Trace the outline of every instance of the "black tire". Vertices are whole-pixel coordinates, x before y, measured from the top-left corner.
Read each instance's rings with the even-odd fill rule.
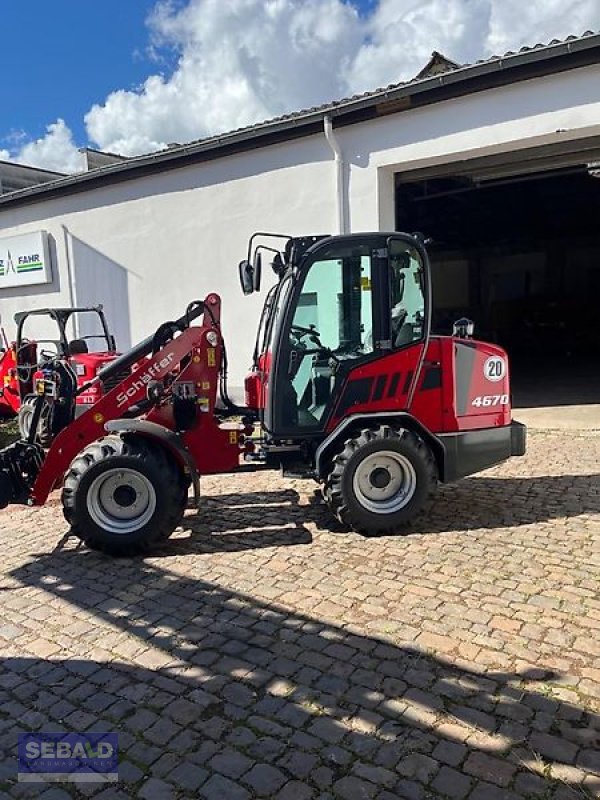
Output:
[[[363,429],[344,443],[343,449],[334,456],[323,489],[325,501],[341,523],[365,535],[371,536],[406,532],[410,525],[428,504],[437,486],[437,466],[431,450],[423,440],[413,432],[385,425]]]
[[[186,508],[188,481],[180,468],[161,446],[138,437],[124,439],[118,436],[109,436],[92,443],[74,459],[65,478],[62,496],[64,514],[73,531],[88,547],[115,555],[132,555],[147,552],[167,539],[180,523]],[[142,506],[136,517],[134,507],[139,502]]]
[[[24,440],[28,438],[37,399],[37,395],[27,395],[23,400],[19,409],[17,416],[18,425],[20,437]],[[51,406],[45,401],[38,423],[36,438],[36,442],[45,448],[49,448],[53,440],[52,427]]]

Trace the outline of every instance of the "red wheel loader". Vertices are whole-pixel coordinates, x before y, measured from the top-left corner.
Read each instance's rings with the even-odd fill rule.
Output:
[[[9,345],[4,334],[6,346],[0,356],[0,413],[5,416],[17,415],[20,433],[25,439],[28,435],[36,396],[38,381],[45,380],[46,390],[52,385],[52,365],[56,357],[63,360],[68,360],[75,372],[78,386],[90,386],[76,396],[76,413],[80,413],[111,388],[110,384],[90,383],[100,369],[118,356],[114,337],[110,332],[102,306],[69,308],[43,308],[17,313],[15,319],[17,330],[15,342]],[[37,441],[47,447],[51,442],[53,425],[49,415],[53,406],[46,404],[40,417],[37,429]],[[68,323],[75,318],[80,324],[85,323],[97,332],[75,339],[69,339],[67,332]],[[40,338],[36,322],[50,320],[56,328],[56,338]],[[94,339],[91,349],[87,343]]]
[[[512,421],[507,353],[497,346],[474,340],[470,321],[458,320],[452,336],[431,335],[431,289],[429,261],[421,236],[377,233],[297,238],[256,233],[249,242],[248,258],[239,265],[242,289],[247,295],[260,289],[263,251],[271,254],[277,281],[266,296],[250,375],[246,379],[246,406],[234,405],[227,393],[227,362],[220,321],[220,298],[214,294],[191,304],[181,318],[161,325],[155,334],[101,370],[90,385],[127,375],[79,417],[74,414],[77,395],[91,387],[79,387],[68,361],[57,358],[54,367],[60,390],[37,399],[28,437],[0,452],[0,507],[11,503],[44,504],[52,490],[62,487],[64,514],[74,533],[91,547],[115,554],[142,553],[166,540],[182,519],[191,483],[198,501],[200,475],[274,468],[318,481],[331,511],[346,525],[367,535],[403,532],[431,500],[438,482],[451,482],[525,452],[525,427]],[[61,429],[47,453],[35,441],[35,429],[46,403],[52,403]]]

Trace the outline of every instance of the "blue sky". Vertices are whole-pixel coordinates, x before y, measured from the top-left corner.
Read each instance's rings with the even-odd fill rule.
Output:
[[[159,69],[169,71],[169,63],[156,63],[148,54],[149,39],[146,20],[157,0],[103,0],[102,5],[85,0],[3,0],[0,17],[4,31],[15,31],[16,35],[3,36],[0,51],[0,107],[2,111],[0,126],[0,147],[11,146],[11,133],[25,132],[31,139],[43,136],[47,124],[59,117],[64,119],[78,141],[85,143],[86,135],[83,118],[93,103],[102,101],[110,92],[120,89],[136,89],[152,71]],[[364,15],[375,6],[377,0],[356,0],[355,6]],[[35,42],[35,58],[31,58],[31,42]]]
[[[101,100],[113,90],[138,86],[153,68],[146,55],[148,36],[145,19],[153,5],[153,0],[104,0],[100,5],[86,0],[3,0],[1,11],[2,28],[12,33],[3,36],[0,51],[0,106],[1,110],[0,139],[11,132],[26,131],[33,139],[42,136],[48,123],[62,116],[79,140],[86,140],[83,117],[93,102]],[[0,148],[7,145],[0,141]]]
[[[0,23],[3,33],[0,49],[0,157],[69,172],[82,168],[77,148],[86,145],[129,155],[161,149],[172,141],[186,142],[310,106],[414,77],[435,49],[462,63],[532,44],[600,28],[600,0],[446,0],[181,0],[105,0],[100,5],[87,0],[3,0],[0,4]]]

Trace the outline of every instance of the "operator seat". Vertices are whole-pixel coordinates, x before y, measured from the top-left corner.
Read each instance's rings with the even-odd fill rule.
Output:
[[[69,342],[68,347],[68,352],[70,356],[81,354],[86,354],[89,352],[87,344],[85,340],[81,339],[74,339]]]

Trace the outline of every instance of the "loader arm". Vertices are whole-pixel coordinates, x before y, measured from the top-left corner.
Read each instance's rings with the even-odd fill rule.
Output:
[[[33,505],[42,505],[52,490],[59,486],[71,462],[84,447],[105,435],[106,424],[123,417],[129,409],[147,400],[149,387],[160,387],[162,382],[175,371],[179,370],[155,404],[158,411],[152,418],[170,430],[175,430],[172,414],[160,411],[182,382],[199,394],[195,401],[202,409],[212,412],[215,404],[222,344],[221,336],[216,324],[205,313],[203,325],[195,327],[189,327],[142,363],[140,367],[74,421],[57,436],[47,454],[31,490],[29,502]],[[229,460],[240,459],[237,441],[232,445]],[[213,420],[212,413],[202,414],[208,428]],[[212,298],[217,312],[218,298],[213,295],[206,299],[208,304]]]

